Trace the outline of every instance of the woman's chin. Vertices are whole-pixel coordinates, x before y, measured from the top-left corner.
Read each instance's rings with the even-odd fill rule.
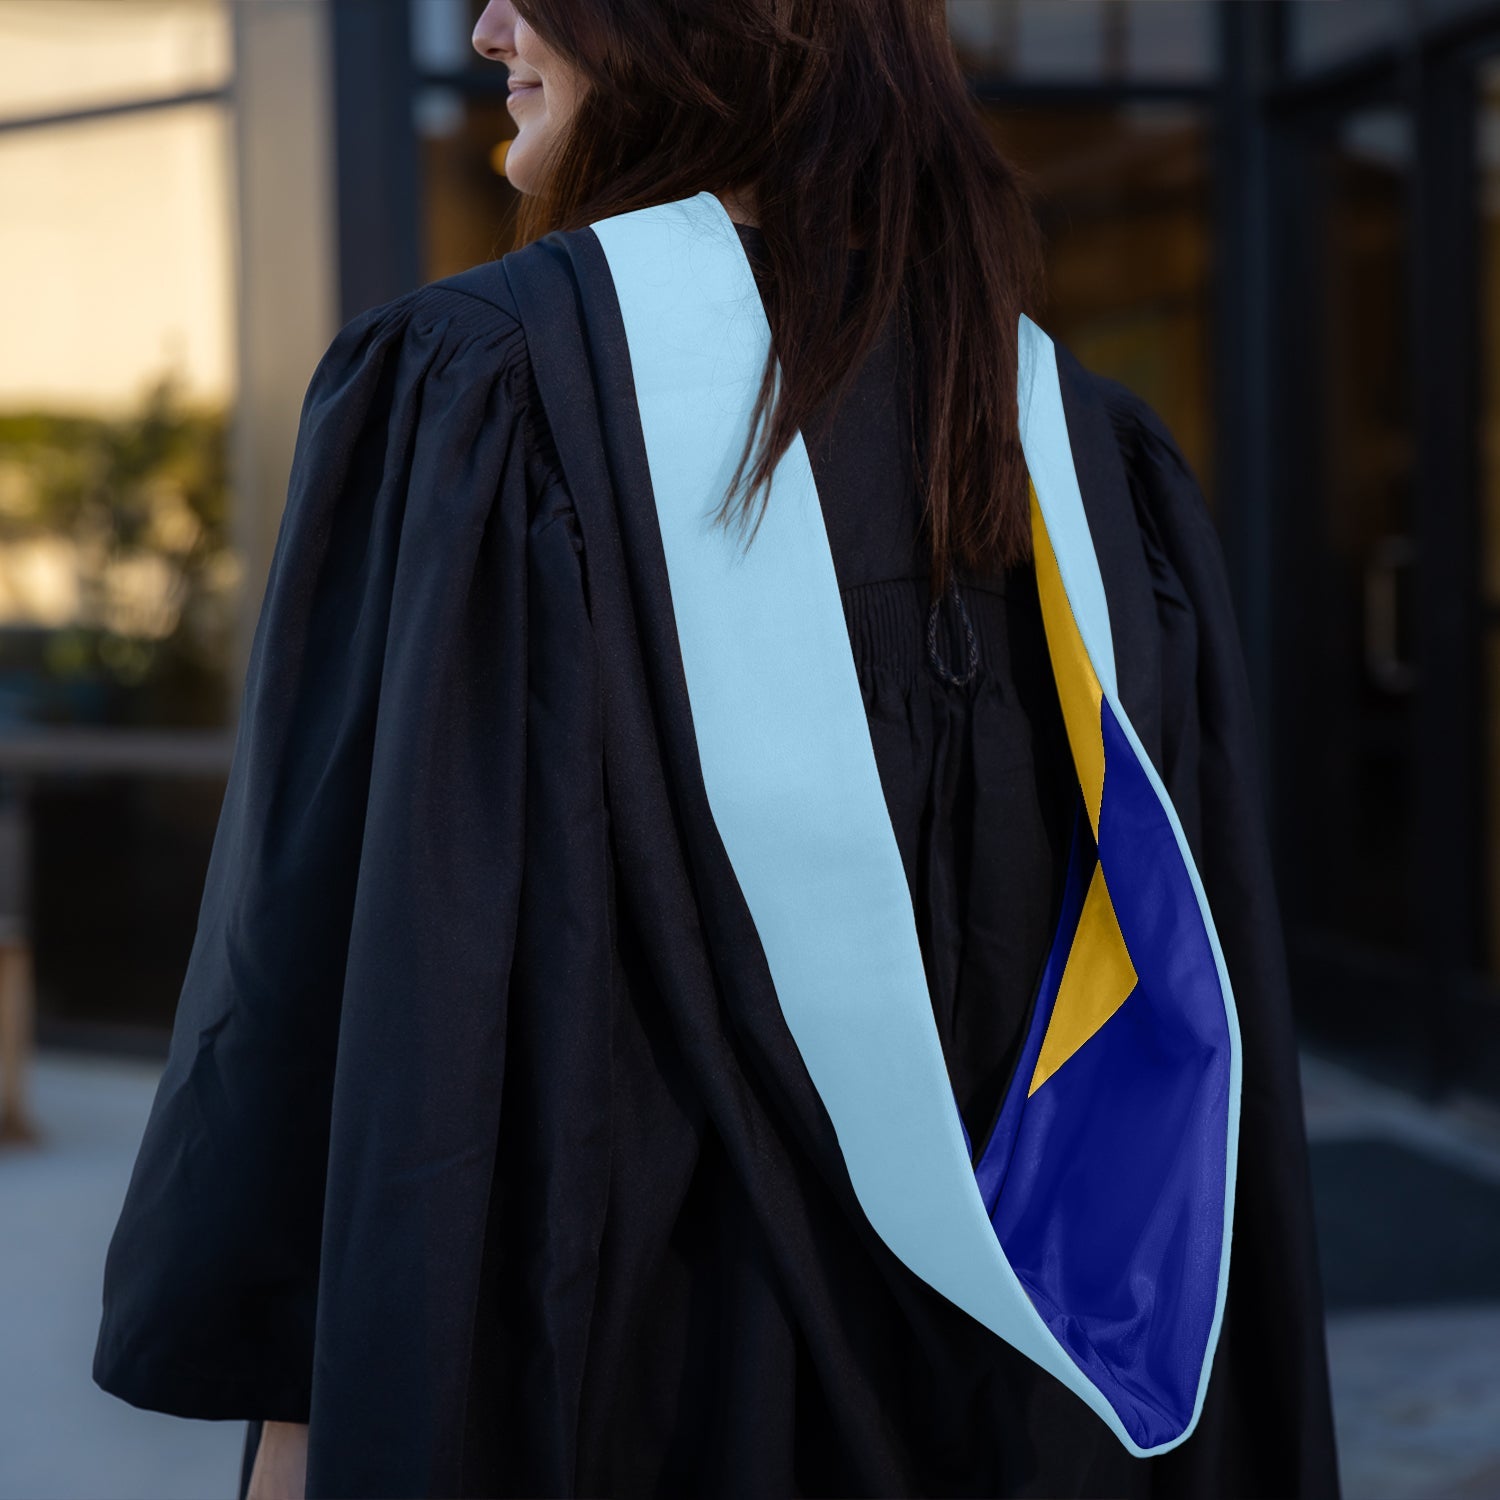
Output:
[[[528,194],[533,190],[535,175],[531,158],[533,153],[519,136],[512,140],[504,160],[504,174],[512,187],[523,194]]]

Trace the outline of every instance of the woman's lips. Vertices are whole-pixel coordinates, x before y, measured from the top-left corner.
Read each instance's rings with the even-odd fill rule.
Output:
[[[541,89],[540,83],[517,84],[512,82],[509,86],[508,93],[507,106],[518,97],[529,95]]]

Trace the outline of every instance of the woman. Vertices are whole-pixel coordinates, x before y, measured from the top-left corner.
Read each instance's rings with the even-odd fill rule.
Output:
[[[936,0],[493,1],[475,26],[475,47],[509,69],[523,249],[360,315],[338,335],[313,377],[242,707],[239,738],[168,1061],[109,1258],[95,1380],[130,1402],[186,1416],[246,1419],[249,1495],[740,1494],[1337,1494],[1292,1026],[1253,762],[1253,726],[1218,546],[1196,485],[1168,431],[1138,397],[1089,373],[1029,321],[1039,257],[1025,200],[974,113]],[[1119,1206],[1088,1198],[1041,1259],[1104,1266],[1133,1311],[1124,1345],[1200,1312],[1192,1353],[1124,1379],[1087,1297],[1049,1309],[1015,1209],[1036,1096],[1133,1035],[1162,1054],[1169,1084],[1227,1062],[1146,1164],[1163,1194],[1186,1161],[1207,1161],[1206,1302],[1180,1292],[1182,1246],[1102,1232]],[[1172,879],[1205,970],[1215,1031],[1197,1053],[1165,1051],[1131,902]],[[1124,987],[1061,1056],[1052,1054],[1068,980],[1091,910]],[[1135,1170],[1082,1126],[1132,1141],[1151,1103],[1105,1118],[1085,1107],[1062,1178]],[[1108,809],[1132,776],[1166,836],[1135,879]],[[937,1222],[957,1159],[973,1207],[1000,1138],[1014,1154],[952,1235]],[[719,529],[677,524],[667,498],[724,490]],[[976,1232],[990,1256],[979,1295],[952,1274],[954,1244]],[[784,383],[759,385],[766,446],[751,452],[754,358],[774,346]],[[1081,690],[1107,743],[1080,739]],[[1095,908],[1086,857],[1114,899]]]

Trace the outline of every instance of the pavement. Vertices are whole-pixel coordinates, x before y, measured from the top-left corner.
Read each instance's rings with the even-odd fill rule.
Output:
[[[245,1429],[244,1423],[195,1421],[139,1410],[95,1387],[89,1374],[100,1316],[103,1263],[160,1073],[159,1062],[42,1052],[31,1075],[31,1110],[42,1138],[34,1145],[0,1147],[0,1500],[235,1500]]]
[[[1319,1180],[1318,1155],[1355,1144],[1393,1147],[1387,1159],[1425,1161],[1435,1192],[1408,1185],[1387,1204],[1366,1203],[1363,1262],[1390,1261],[1403,1273],[1408,1291],[1387,1286],[1382,1297],[1366,1291],[1370,1306],[1334,1306],[1328,1317],[1329,1358],[1344,1495],[1350,1500],[1489,1500],[1500,1495],[1500,1295],[1474,1297],[1469,1256],[1477,1240],[1500,1220],[1500,1110],[1464,1096],[1432,1106],[1327,1060],[1304,1055],[1302,1065],[1304,1104],[1312,1149],[1325,1280],[1336,1291],[1330,1302],[1354,1301],[1362,1267],[1347,1264],[1356,1247],[1344,1238],[1334,1184]],[[1402,1245],[1423,1245],[1426,1264],[1414,1269],[1401,1255]],[[1500,1255],[1487,1255],[1491,1287],[1500,1283]],[[1441,1217],[1457,1205],[1462,1216],[1446,1226]]]
[[[1471,1252],[1477,1232],[1500,1222],[1500,1114],[1471,1099],[1428,1106],[1322,1058],[1303,1056],[1304,1093],[1319,1192],[1320,1229],[1335,1252],[1324,1269],[1337,1298],[1327,1327],[1344,1488],[1348,1500],[1471,1500],[1500,1495],[1500,1295],[1475,1297],[1472,1253],[1447,1281],[1442,1263],[1415,1279],[1403,1254],[1403,1224],[1429,1232],[1406,1245],[1440,1262],[1444,1245]],[[41,1138],[35,1145],[0,1148],[0,1500],[234,1500],[244,1433],[243,1423],[192,1421],[136,1409],[96,1388],[90,1377],[104,1256],[153,1096],[159,1063],[45,1051],[35,1062],[31,1095]],[[1327,1170],[1351,1144],[1377,1154],[1386,1147],[1414,1187],[1411,1211],[1393,1216],[1384,1208],[1349,1235],[1350,1196]],[[1462,1233],[1444,1229],[1444,1213],[1459,1214]],[[1391,1278],[1369,1274],[1367,1262],[1390,1265]],[[1423,1199],[1423,1167],[1435,1186]],[[1357,1265],[1343,1262],[1366,1246]]]

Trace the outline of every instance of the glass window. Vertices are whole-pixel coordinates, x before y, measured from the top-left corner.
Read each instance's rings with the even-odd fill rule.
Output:
[[[144,386],[171,370],[186,397],[223,406],[230,394],[233,358],[230,315],[228,186],[224,169],[229,146],[223,108],[206,103],[0,135],[0,200],[7,205],[0,255],[0,322],[7,331],[0,371],[0,403],[123,410],[138,404]]]
[[[1146,81],[1209,81],[1217,67],[1217,18],[1214,5],[1183,0],[1157,0],[1153,4],[1139,0],[1130,7],[1130,19],[1127,31],[1127,72],[1131,78]]]
[[[197,104],[0,133],[0,201],[7,205],[0,250],[0,579],[0,714],[7,721],[175,726],[223,724],[238,570],[228,534],[227,431],[234,380],[228,124],[222,105]]]
[[[472,31],[486,0],[410,0],[411,46],[415,68],[422,82],[413,99],[413,117],[420,148],[424,213],[423,276],[433,280],[504,255],[512,246],[517,195],[504,175],[505,152],[516,131],[506,106],[505,69],[480,57],[471,44]]]
[[[227,0],[0,0],[0,550],[0,740],[14,750],[29,729],[50,728],[43,771],[8,761],[0,791],[16,798],[27,853],[16,871],[33,951],[39,1039],[112,1047],[169,1023],[186,959],[227,767],[245,609],[241,552],[231,539],[230,432],[237,394],[235,147],[230,98],[233,11]]]
[[[1059,83],[1117,80],[1151,83],[1207,81],[1214,67],[1214,9],[1206,0],[1068,0],[947,0],[949,29],[965,65],[979,75]]]
[[[1112,7],[1104,0],[1077,0],[1066,6],[1022,2],[1015,6],[1010,72],[1026,78],[1091,79],[1123,71],[1126,9],[1122,6]]]
[[[1305,71],[1336,65],[1399,39],[1403,25],[1404,0],[1293,0],[1287,14],[1287,62],[1294,70]]]
[[[424,273],[431,280],[504,255],[512,247],[517,194],[503,173],[504,153],[515,131],[503,97],[467,96],[456,89],[434,85],[420,89],[416,101],[422,165],[425,218]]]
[[[1312,407],[1304,414],[1316,447],[1299,482],[1299,538],[1308,558],[1297,617],[1300,749],[1287,791],[1306,847],[1320,851],[1317,876],[1299,869],[1295,903],[1301,923],[1341,951],[1408,953],[1416,940],[1411,881],[1417,832],[1413,754],[1424,698],[1414,664],[1415,464],[1409,317],[1413,122],[1405,108],[1374,104],[1343,117],[1317,145],[1311,161],[1317,218],[1310,228],[1317,254],[1313,322],[1306,331]]]
[[[146,1051],[171,1025],[194,935],[212,838],[224,794],[223,776],[156,774],[95,774],[74,770],[70,775],[37,777],[28,794],[32,928],[40,1006],[39,1033],[42,1041]]]
[[[1477,81],[1478,118],[1476,123],[1477,191],[1479,230],[1481,400],[1478,439],[1479,485],[1479,584],[1484,635],[1484,676],[1481,684],[1482,722],[1481,762],[1485,779],[1482,795],[1486,810],[1484,924],[1486,948],[1482,961],[1490,978],[1500,984],[1500,59],[1492,59],[1479,69]]]
[[[223,87],[230,76],[232,50],[228,7],[219,0],[0,0],[0,122]]]
[[[412,55],[414,64],[419,74],[462,72],[470,66],[484,61],[473,48],[471,40],[473,28],[483,7],[483,0],[411,0],[410,14]]]
[[[1418,0],[1419,11],[1425,21],[1436,23],[1482,11],[1500,11],[1495,0]]]
[[[1037,320],[1092,370],[1119,379],[1150,402],[1171,429],[1212,500],[1211,236],[1207,134],[1201,110],[1187,104],[1137,103],[1113,108],[1054,110],[1005,108],[989,115],[1001,151],[1035,176],[1045,243],[1049,300]]]

